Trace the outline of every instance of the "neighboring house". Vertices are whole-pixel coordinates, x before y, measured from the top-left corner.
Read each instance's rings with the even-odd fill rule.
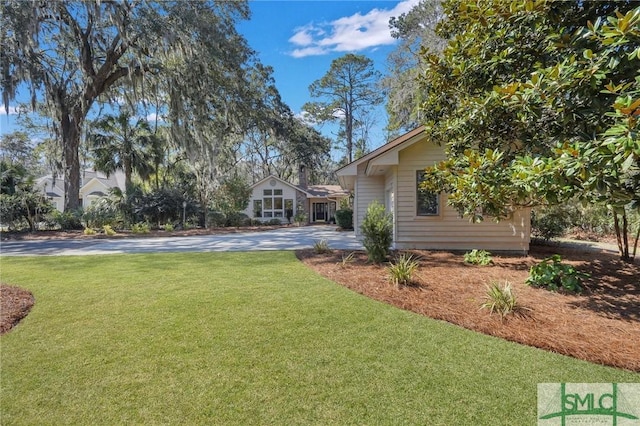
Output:
[[[124,172],[118,171],[108,176],[104,173],[91,170],[85,170],[81,172],[80,181],[80,204],[84,209],[92,204],[95,200],[108,196],[111,188],[119,188],[123,193],[125,189],[124,180]],[[54,178],[51,174],[37,179],[35,185],[36,189],[43,192],[46,198],[49,199],[56,209],[60,211],[64,211],[65,197],[64,180],[61,178]]]
[[[530,209],[523,209],[516,212],[509,218],[497,222],[490,217],[479,223],[472,223],[466,218],[461,218],[458,212],[447,204],[447,194],[419,193],[418,188],[424,169],[446,158],[444,148],[430,141],[422,126],[403,135],[336,171],[340,183],[343,188],[354,192],[354,226],[357,237],[362,238],[360,227],[369,204],[375,200],[383,204],[393,217],[393,249],[428,249],[461,250],[479,249],[527,253],[529,249],[530,237]]]
[[[349,197],[349,192],[336,185],[306,185],[307,180],[305,167],[301,167],[300,172],[299,185],[295,185],[272,175],[258,182],[251,186],[252,192],[248,207],[244,212],[251,218],[265,222],[277,219],[284,223],[293,222],[294,218],[301,213],[305,214],[307,223],[335,222],[334,216],[341,199]]]

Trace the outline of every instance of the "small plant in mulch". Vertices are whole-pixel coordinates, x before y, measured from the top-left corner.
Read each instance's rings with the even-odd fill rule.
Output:
[[[474,249],[464,254],[464,262],[469,264],[485,266],[491,264],[493,261],[490,252],[484,250],[480,250]]]
[[[96,231],[92,228],[85,228],[83,231],[84,235],[95,235],[96,233]]]
[[[315,241],[314,244],[313,249],[316,254],[326,254],[331,253],[332,250],[330,248],[327,240],[325,239],[321,239],[323,240]]]
[[[516,312],[523,309],[518,303],[516,296],[509,282],[505,281],[504,285],[500,286],[497,282],[492,282],[487,288],[485,296],[485,301],[481,305],[481,309],[488,309],[491,314],[496,313],[504,319],[506,315]]]
[[[105,235],[110,236],[116,235],[116,231],[109,225],[104,225],[103,227],[103,231]]]
[[[346,267],[346,266],[355,262],[355,252],[349,252],[351,253],[345,254],[343,252],[341,260],[341,261],[337,263],[342,267]]]
[[[390,281],[397,286],[406,285],[410,284],[414,273],[419,268],[419,262],[417,258],[411,254],[407,255],[406,253],[398,257],[395,262],[392,262],[388,268],[389,278]]]
[[[556,254],[529,268],[530,270],[529,276],[525,281],[528,285],[536,287],[542,287],[552,291],[557,291],[561,289],[574,293],[581,293],[583,280],[590,277],[589,274],[578,271],[573,265],[563,264],[560,255]]]

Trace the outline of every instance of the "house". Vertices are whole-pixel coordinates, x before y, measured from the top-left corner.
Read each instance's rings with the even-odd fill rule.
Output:
[[[337,185],[307,185],[306,171],[305,166],[300,167],[299,185],[295,185],[273,175],[268,176],[251,186],[252,194],[247,209],[243,212],[251,218],[264,222],[268,222],[274,219],[278,219],[283,223],[292,222],[297,215],[304,214],[306,223],[326,223],[335,221],[334,215],[342,199],[349,197],[350,193]]]
[[[80,189],[79,194],[80,200],[80,204],[84,209],[92,204],[95,200],[108,196],[111,188],[118,188],[123,192],[125,191],[124,178],[124,173],[119,170],[108,176],[106,174],[92,170],[83,170],[80,175]],[[36,189],[44,194],[46,198],[50,200],[54,207],[61,212],[64,211],[65,197],[65,186],[63,178],[56,178],[51,175],[47,175],[37,179],[35,185]]]
[[[489,218],[480,223],[472,223],[466,218],[462,218],[456,210],[447,205],[447,195],[419,192],[418,188],[424,169],[446,158],[444,148],[430,141],[422,126],[393,140],[372,152],[337,170],[338,180],[343,188],[354,192],[354,226],[357,237],[362,238],[360,227],[369,204],[375,200],[384,205],[393,218],[393,249],[427,249],[460,250],[479,249],[527,253],[529,249],[530,237],[530,209],[517,210],[510,218],[497,222]]]

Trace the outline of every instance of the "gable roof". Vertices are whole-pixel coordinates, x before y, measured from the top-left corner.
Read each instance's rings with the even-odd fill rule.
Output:
[[[377,174],[373,168],[375,166],[398,165],[398,152],[424,138],[425,126],[419,126],[419,127],[394,139],[362,157],[336,170],[336,174],[342,187],[348,189],[353,189],[356,173],[359,165],[366,164],[367,175]]]
[[[257,182],[250,186],[252,190],[256,187],[272,179],[273,179],[295,190],[303,193],[309,198],[325,198],[339,196],[346,196],[349,194],[338,185],[311,185],[304,188],[300,186],[292,184],[274,175],[270,175],[265,178]]]

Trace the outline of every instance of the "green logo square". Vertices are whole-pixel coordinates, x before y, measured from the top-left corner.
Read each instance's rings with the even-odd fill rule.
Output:
[[[538,425],[543,426],[562,425],[610,425],[617,426],[640,425],[640,384],[636,383],[539,383],[538,388]]]

